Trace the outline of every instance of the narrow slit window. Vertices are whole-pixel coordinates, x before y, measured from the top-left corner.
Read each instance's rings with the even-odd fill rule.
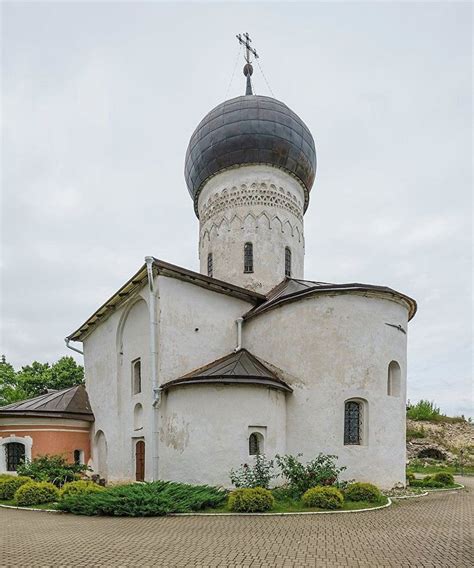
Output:
[[[213,277],[213,256],[212,252],[210,253],[208,253],[207,262],[207,273],[209,277]]]
[[[132,390],[133,394],[137,394],[141,393],[142,388],[141,381],[141,360],[137,358],[132,364]]]
[[[254,269],[253,260],[253,244],[249,242],[247,242],[244,246],[244,273],[253,273]]]
[[[347,401],[345,404],[344,429],[344,445],[361,445],[362,421],[362,404],[357,401]]]
[[[291,277],[292,265],[291,267],[292,261],[291,254],[291,250],[289,247],[285,247],[285,276],[287,277]]]

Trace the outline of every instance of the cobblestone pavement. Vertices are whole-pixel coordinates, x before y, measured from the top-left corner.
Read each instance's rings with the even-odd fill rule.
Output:
[[[245,567],[391,567],[450,568],[473,567],[473,523],[474,479],[462,479],[468,490],[431,494],[425,497],[400,501],[387,509],[359,514],[258,517],[239,516],[235,517],[97,518],[47,513],[0,509],[0,567],[7,567]]]

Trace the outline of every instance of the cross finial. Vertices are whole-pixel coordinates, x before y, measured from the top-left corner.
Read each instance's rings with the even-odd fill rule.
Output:
[[[250,78],[253,72],[253,68],[250,61],[252,54],[256,60],[259,57],[255,49],[254,49],[249,45],[252,41],[248,33],[247,32],[243,34],[239,34],[236,36],[240,44],[244,46],[246,50],[245,57],[246,63],[244,67],[243,72],[247,79],[246,90],[246,95],[253,95],[252,89],[251,80]]]

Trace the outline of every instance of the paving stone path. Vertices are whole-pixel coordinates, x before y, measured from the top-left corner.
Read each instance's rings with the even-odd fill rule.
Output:
[[[0,567],[167,567],[311,567],[324,568],[357,567],[386,567],[455,568],[474,567],[473,526],[474,479],[463,478],[468,491],[435,493],[425,497],[400,501],[390,508],[360,514],[271,517],[247,517],[96,518],[0,509]]]

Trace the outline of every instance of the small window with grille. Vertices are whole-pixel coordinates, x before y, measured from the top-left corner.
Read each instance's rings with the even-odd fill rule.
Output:
[[[263,454],[263,435],[258,432],[252,432],[249,437],[249,455],[259,455]]]
[[[249,242],[247,242],[244,246],[244,273],[253,273],[254,269],[253,262],[253,244]]]
[[[207,258],[207,273],[209,277],[213,277],[213,256],[212,252],[209,252]]]
[[[137,359],[132,362],[132,394],[137,394],[141,393],[142,388],[141,381],[141,359]]]
[[[344,445],[362,445],[362,403],[357,401],[347,401],[345,404],[344,427]]]
[[[74,462],[76,465],[80,465],[84,463],[84,451],[82,450],[77,449],[75,450],[74,451]]]
[[[291,261],[292,263],[291,254],[291,250],[289,247],[285,247],[285,276],[287,277],[291,277]]]
[[[5,445],[6,458],[7,466],[7,471],[17,471],[17,466],[25,460],[25,448],[24,444],[16,442],[10,442]]]

